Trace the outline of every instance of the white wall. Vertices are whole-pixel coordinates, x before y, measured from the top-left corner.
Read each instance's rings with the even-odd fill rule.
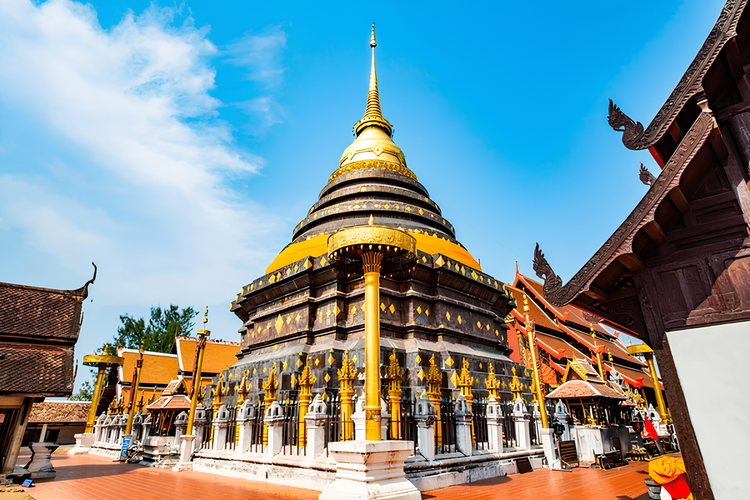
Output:
[[[750,458],[750,406],[748,386],[750,379],[750,321],[668,332],[667,335],[690,414],[693,426],[713,491],[717,500],[750,500],[750,482],[747,477]]]

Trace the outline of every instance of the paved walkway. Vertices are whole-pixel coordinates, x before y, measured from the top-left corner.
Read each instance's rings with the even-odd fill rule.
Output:
[[[56,480],[40,481],[26,491],[36,500],[113,500],[163,498],[202,498],[211,500],[238,499],[286,500],[290,499],[313,500],[318,498],[319,491],[283,486],[192,471],[177,473],[170,470],[154,469],[131,464],[112,463],[112,459],[95,455],[69,456],[65,454],[53,454],[53,464],[57,471]],[[542,469],[523,475],[519,474],[422,493],[422,498],[440,500],[511,498],[515,500],[543,500],[549,498],[561,500],[602,499],[625,500],[648,500],[644,480],[647,476],[647,463],[637,462],[622,468],[606,471],[595,469],[576,469],[572,472],[559,472]]]

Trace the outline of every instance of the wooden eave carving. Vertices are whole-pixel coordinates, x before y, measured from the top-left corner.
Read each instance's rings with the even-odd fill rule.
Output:
[[[623,256],[634,254],[632,247],[633,239],[640,229],[655,220],[655,214],[658,207],[674,188],[678,187],[681,175],[717,125],[713,115],[708,111],[703,111],[683,139],[672,157],[649,191],[615,232],[584,266],[576,274],[564,287],[562,279],[555,274],[538,245],[535,250],[533,267],[538,277],[544,279],[543,292],[546,300],[553,305],[564,306],[576,300],[577,305],[582,303],[576,299],[585,292],[598,291],[592,284],[599,274],[615,260]]]
[[[622,142],[629,150],[640,150],[652,147],[663,137],[691,97],[703,91],[703,79],[727,42],[737,35],[736,29],[739,20],[746,6],[747,0],[727,0],[721,12],[717,21],[697,55],[665,103],[645,130],[642,124],[633,120],[626,115],[610,99],[608,122],[615,130],[623,132]]]

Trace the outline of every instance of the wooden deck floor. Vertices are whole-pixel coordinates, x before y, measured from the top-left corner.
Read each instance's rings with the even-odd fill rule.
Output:
[[[136,465],[114,463],[108,458],[95,455],[70,456],[56,453],[52,459],[58,475],[55,480],[39,481],[35,487],[26,490],[35,500],[111,500],[166,498],[202,498],[211,500],[240,499],[284,500],[291,499],[312,500],[318,498],[319,491],[288,487],[192,471],[176,473],[169,470],[153,469]],[[543,500],[553,498],[557,500],[606,499],[621,500],[644,500],[648,498],[644,481],[647,476],[647,463],[639,462],[622,468],[609,471],[594,469],[577,469],[569,473],[541,469],[527,474],[510,476],[422,493],[422,498],[440,500],[511,498],[515,500]]]

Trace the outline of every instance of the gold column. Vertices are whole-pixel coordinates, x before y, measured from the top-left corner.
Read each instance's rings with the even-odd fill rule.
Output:
[[[304,447],[306,444],[306,427],[305,416],[307,412],[312,394],[311,390],[313,385],[317,380],[310,370],[310,360],[308,356],[306,365],[298,379],[300,389],[299,398],[298,438],[300,444],[298,445]]]
[[[223,404],[223,399],[225,391],[223,384],[224,376],[222,372],[219,377],[217,384],[211,391],[213,396],[212,405],[212,418],[215,416],[219,409]],[[211,426],[210,440],[212,443],[214,435],[214,425]]]
[[[380,330],[379,288],[382,253],[374,252],[365,252],[362,256],[364,275],[365,301],[365,318],[366,354],[365,377],[365,432],[366,440],[376,441],[381,440],[380,371]]]
[[[469,362],[463,357],[463,364],[460,376],[458,377],[457,384],[461,393],[465,398],[471,412],[473,408],[473,394],[472,389],[474,378],[470,376],[469,369]],[[472,440],[475,441],[474,423],[472,418],[472,424],[471,428],[472,432]]]
[[[663,422],[667,424],[671,422],[666,406],[656,369],[653,357],[653,351],[647,344],[639,344],[635,345],[630,345],[626,348],[629,355],[640,353],[645,356],[653,382],[658,409]],[[645,403],[645,390],[642,389],[644,400]]]
[[[135,412],[135,403],[139,386],[141,372],[143,364],[143,341],[140,348],[140,356],[136,363],[134,378],[134,382],[131,389],[128,405],[127,404],[128,412],[128,417],[125,432],[125,436],[131,436],[132,424]]]
[[[539,355],[535,339],[535,323],[529,320],[527,314],[527,330],[529,345],[532,361],[534,382],[536,386],[536,397],[539,407],[540,414],[542,422],[542,427],[546,429],[548,428],[548,422],[546,410],[544,394],[542,390],[542,383],[540,370]]]
[[[342,362],[342,368],[337,370],[340,387],[339,397],[341,402],[342,424],[342,430],[341,441],[353,440],[353,423],[351,418],[352,412],[352,398],[354,394],[353,385],[353,380],[357,375],[357,371],[353,366],[349,358],[347,349],[344,354],[344,358]]]
[[[662,420],[667,425],[670,421],[669,415],[666,409],[665,401],[661,389],[653,357],[653,352],[647,353],[646,358],[654,385],[655,394],[657,401],[658,409],[662,419]]]
[[[380,355],[379,290],[381,269],[385,266],[385,276],[406,275],[415,269],[416,251],[416,240],[402,230],[386,226],[375,225],[372,215],[367,225],[351,227],[338,231],[329,237],[328,242],[329,259],[335,271],[343,276],[350,277],[352,273],[359,274],[359,261],[364,279],[365,307],[365,342],[366,346],[365,381],[365,435],[367,440],[381,440],[380,373]]]
[[[235,389],[237,393],[237,412],[247,399],[250,389],[251,391],[252,383],[248,381],[249,369],[245,369],[240,384],[236,385]],[[240,425],[238,421],[235,430],[235,446],[239,441],[239,433]]]
[[[199,338],[197,343],[192,376],[191,395],[191,401],[186,430],[186,435],[192,435],[196,408],[201,391],[202,373],[202,366],[207,338],[210,334],[210,330],[204,329],[198,329],[197,332]],[[203,320],[204,328],[208,320],[208,308],[206,307]],[[205,435],[203,439],[205,440]]]
[[[395,347],[392,354],[389,358],[390,362],[388,369],[387,376],[389,383],[388,395],[389,395],[391,418],[390,439],[402,439],[401,426],[401,401],[402,393],[401,384],[404,374],[404,370],[400,368],[397,358]]]
[[[442,422],[441,421],[440,403],[442,398],[441,395],[441,386],[443,375],[439,370],[435,362],[435,355],[433,354],[430,360],[430,367],[425,378],[427,385],[427,396],[434,406],[437,422]],[[435,435],[437,446],[442,446],[442,426],[438,423],[435,429]]]
[[[276,377],[276,371],[277,367],[275,363],[274,363],[268,378],[266,382],[263,382],[263,388],[265,392],[264,400],[265,408],[266,410],[277,398],[277,391],[279,383]],[[267,426],[264,420],[263,431],[263,445],[267,445]]]
[[[104,382],[104,377],[107,366],[105,363],[98,363],[98,371],[97,378],[92,397],[91,405],[87,419],[85,430],[84,432],[88,433],[92,432],[95,419],[96,419],[96,412],[100,400]]]
[[[83,365],[93,365],[98,366],[98,371],[97,378],[92,397],[92,401],[87,420],[84,433],[88,433],[92,432],[96,417],[96,413],[101,397],[103,389],[105,372],[108,366],[119,366],[124,364],[124,358],[114,355],[109,355],[109,349],[106,347],[103,355],[87,355],[83,357]]]

